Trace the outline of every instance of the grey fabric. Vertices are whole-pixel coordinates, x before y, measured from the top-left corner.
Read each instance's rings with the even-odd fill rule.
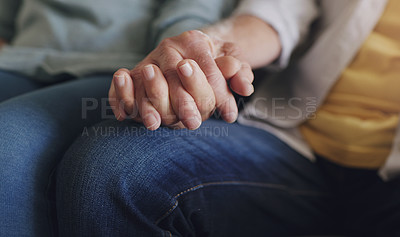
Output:
[[[180,34],[181,33],[188,30],[200,28],[215,22],[230,15],[236,6],[238,1],[239,0],[204,0],[198,1],[177,0],[173,1],[166,1],[159,12],[159,17],[153,22],[152,29],[152,35],[155,40],[154,45],[157,45],[162,39]]]
[[[116,1],[100,0],[70,0],[66,1],[58,0],[1,0],[0,18],[0,36],[10,40],[10,45],[0,50],[0,69],[18,72],[24,74],[41,81],[54,82],[64,79],[66,74],[78,77],[96,73],[113,72],[121,67],[131,68],[140,61],[159,40],[151,37],[164,37],[163,31],[174,25],[173,33],[178,33],[190,29],[195,29],[209,23],[220,19],[225,11],[225,5],[229,3],[233,4],[234,0],[208,0],[204,1],[192,0],[120,0]]]
[[[20,5],[21,0],[0,0],[0,38],[2,38],[8,41],[11,39],[15,32],[15,22],[14,20],[16,17],[17,12]]]

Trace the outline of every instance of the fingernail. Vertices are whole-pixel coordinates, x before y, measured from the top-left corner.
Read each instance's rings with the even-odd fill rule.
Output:
[[[150,124],[150,126],[146,126],[147,129],[151,129],[157,125],[158,123],[157,119],[156,118],[153,114],[150,114],[145,117],[146,124]]]
[[[123,75],[116,75],[115,78],[116,83],[118,87],[124,87],[125,83],[125,76]]]
[[[148,80],[152,80],[154,78],[155,74],[154,69],[152,65],[148,65],[144,67],[144,74],[146,79]]]
[[[201,121],[198,117],[193,117],[189,119],[188,119],[186,123],[187,123],[187,125],[188,129],[193,130],[194,130],[200,127],[202,122]]]
[[[193,73],[193,70],[191,66],[187,61],[186,63],[179,67],[180,72],[186,77],[190,77]]]
[[[232,123],[236,121],[237,117],[237,113],[231,112],[226,114],[225,113],[225,117],[224,115],[226,121],[230,123]]]
[[[247,89],[246,89],[248,93],[246,94],[250,95],[254,93],[254,86],[252,84],[248,84],[247,87]]]

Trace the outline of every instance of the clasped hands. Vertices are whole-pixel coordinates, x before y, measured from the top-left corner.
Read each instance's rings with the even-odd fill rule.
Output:
[[[114,114],[119,121],[129,118],[142,123],[150,130],[155,130],[162,125],[174,128],[187,128],[191,130],[196,129],[217,110],[223,119],[230,123],[236,120],[238,113],[237,105],[231,90],[240,95],[245,96],[251,95],[254,91],[252,83],[254,78],[250,65],[240,59],[240,50],[232,43],[210,37],[200,31],[195,30],[185,32],[178,36],[165,39],[142,61],[133,70],[120,69],[114,74],[109,93],[109,100]]]

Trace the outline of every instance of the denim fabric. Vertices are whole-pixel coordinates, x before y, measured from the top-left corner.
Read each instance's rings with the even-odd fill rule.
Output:
[[[82,119],[82,97],[99,99],[105,97],[111,76],[103,75],[44,88],[9,99],[0,104],[0,236],[49,236],[55,218],[53,171],[58,165],[56,189],[59,236],[279,236],[308,234],[348,234],[352,236],[399,236],[400,204],[400,179],[385,183],[371,171],[362,171],[340,167],[320,158],[317,163],[312,163],[273,136],[264,131],[237,124],[229,124],[216,120],[206,121],[198,131],[160,129],[154,132],[146,131],[144,127],[130,121],[123,122],[105,121],[93,127],[91,125],[101,120],[100,109],[89,110],[86,119]],[[26,78],[0,72],[0,91],[3,95],[5,84],[10,94],[1,99],[37,89],[37,85],[28,83]],[[70,148],[60,164],[57,164],[69,146]],[[78,137],[71,147],[71,142]]]
[[[51,201],[48,191],[49,185],[49,177],[66,150],[81,131],[83,127],[101,121],[100,109],[88,112],[87,119],[82,119],[81,111],[82,97],[101,98],[106,97],[111,76],[98,76],[47,87],[17,96],[21,93],[37,89],[38,85],[29,82],[29,79],[6,73],[0,72],[0,85],[1,99],[11,96],[16,96],[0,103],[0,236],[50,236],[52,220],[47,216],[55,209],[50,209]]]
[[[148,132],[141,126],[130,121],[120,123],[112,122],[105,122],[91,128],[77,140],[67,153],[59,167],[57,178],[57,205],[61,236],[171,236],[272,236],[297,233],[318,233],[332,228],[335,209],[326,182],[317,166],[294,151],[275,137],[261,130],[236,124],[228,124],[218,120],[209,120],[203,124],[198,131],[160,129],[154,132]]]
[[[275,137],[264,131],[237,124],[229,124],[216,120],[207,120],[198,131],[160,129],[152,133],[132,121],[118,122],[106,121],[86,130],[68,151],[59,166],[57,174],[57,205],[60,236],[288,236],[332,234],[348,234],[352,236],[399,236],[400,204],[400,180],[385,183],[372,171],[365,172],[332,165],[323,160],[313,163],[303,157]]]
[[[0,71],[0,102],[4,102],[3,101],[16,96],[17,96],[40,88],[44,86],[27,78],[16,74],[5,72]]]

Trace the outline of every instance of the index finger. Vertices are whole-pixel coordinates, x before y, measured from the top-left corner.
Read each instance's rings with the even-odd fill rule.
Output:
[[[198,64],[204,73],[209,83],[213,89],[216,99],[216,106],[225,121],[231,123],[235,121],[238,113],[238,109],[233,95],[229,88],[227,83],[210,52],[206,51],[196,53],[196,57],[194,59]]]

